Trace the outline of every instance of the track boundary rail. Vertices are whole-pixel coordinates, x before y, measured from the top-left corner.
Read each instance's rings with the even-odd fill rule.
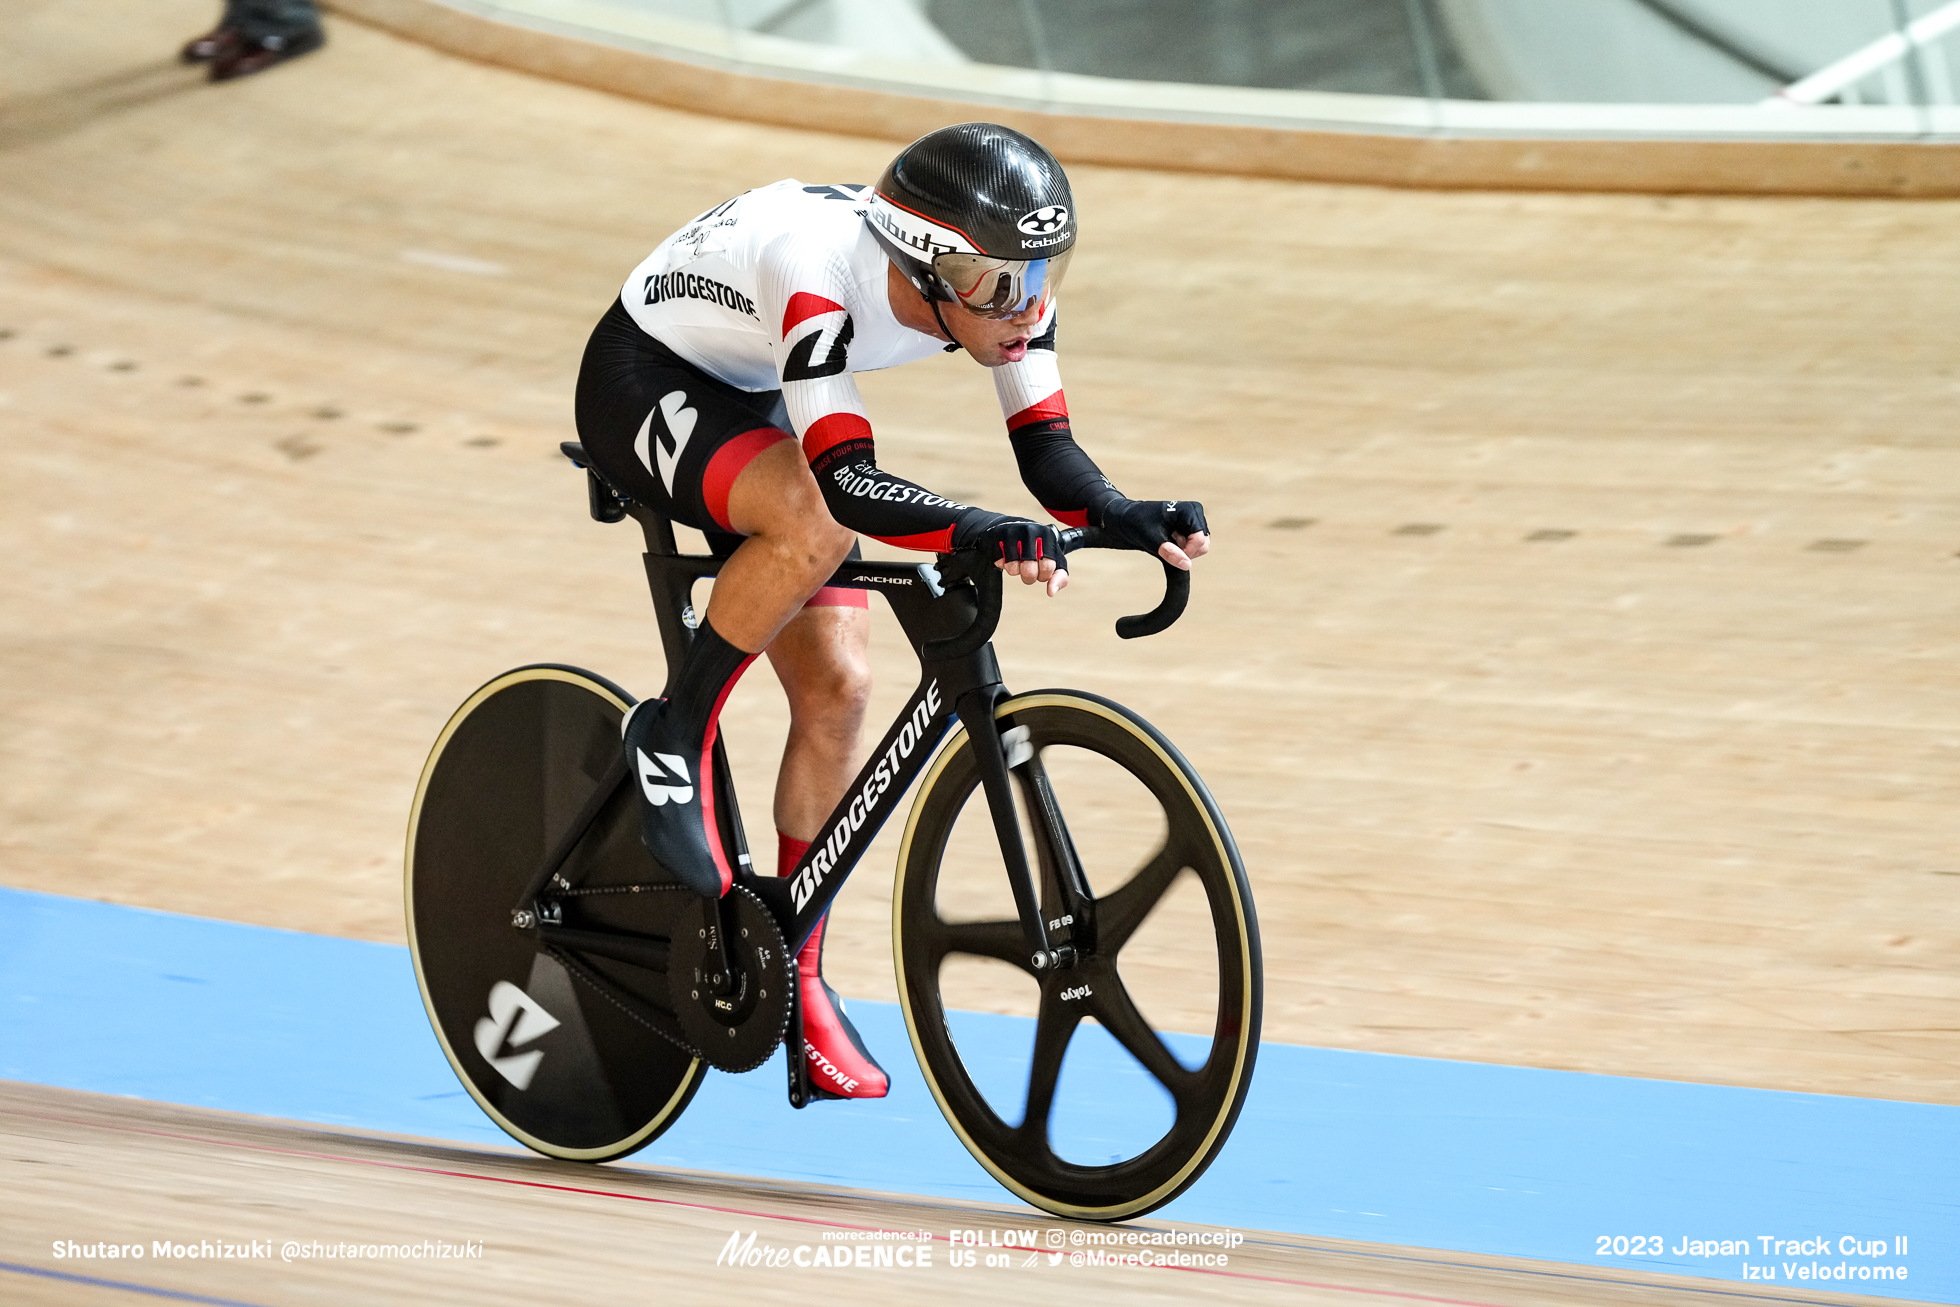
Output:
[[[752,72],[759,65],[680,57],[685,51],[584,26],[555,22],[488,0],[328,0],[339,15],[460,57],[688,111],[728,118],[905,142],[947,123],[984,117],[1031,133],[1066,162],[1406,188],[1960,198],[1960,142],[1883,139],[1632,139],[1608,132],[1590,139],[1546,135],[1442,136],[1410,123],[1404,130],[1340,131],[1239,122],[1193,121],[1028,108],[979,93],[964,98],[950,85],[943,96],[836,81]]]

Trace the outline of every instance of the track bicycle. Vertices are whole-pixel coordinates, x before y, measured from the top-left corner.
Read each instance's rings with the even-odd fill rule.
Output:
[[[719,899],[682,887],[643,847],[619,733],[633,696],[606,678],[573,667],[539,664],[504,672],[470,695],[442,729],[421,775],[410,820],[405,875],[408,936],[422,998],[443,1052],[473,1099],[510,1136],[546,1156],[597,1162],[632,1154],[670,1128],[701,1087],[706,1068],[753,1071],[787,1041],[788,1096],[798,1108],[818,1098],[803,1050],[795,956],[907,789],[919,785],[904,832],[894,893],[893,938],[903,1017],[926,1083],[959,1139],[1002,1185],[1034,1206],[1062,1216],[1111,1221],[1152,1211],[1189,1187],[1219,1153],[1242,1107],[1256,1059],[1263,1001],[1259,933],[1247,876],[1222,814],[1192,767],[1157,729],[1118,704],[1077,690],[1008,693],[990,642],[1001,613],[1002,572],[976,556],[952,553],[927,564],[848,560],[827,583],[877,592],[887,600],[921,665],[920,681],[797,867],[784,878],[754,873],[721,737],[713,748],[716,815],[736,881]],[[1055,1105],[1071,1043],[1090,1019],[1129,1054],[1169,1107],[1169,1126],[1107,1160],[1087,1157],[1057,1135]],[[696,625],[691,590],[724,560],[677,551],[671,521],[610,487],[571,441],[560,448],[587,476],[589,512],[602,523],[634,517],[646,538],[644,562],[671,678]],[[1178,983],[1211,1001],[1208,1027],[1167,1037],[1153,1024],[1121,965],[1123,949],[1171,901],[1184,904],[1178,947],[1198,958]],[[1005,1091],[996,1056],[978,1054],[948,984],[977,966],[1039,995],[1031,1052]],[[1165,564],[1166,596],[1154,611],[1117,622],[1126,639],[1162,631],[1183,612],[1190,574]],[[1063,532],[1065,549],[1117,546],[1086,527]],[[1118,781],[1071,788],[1084,765]]]

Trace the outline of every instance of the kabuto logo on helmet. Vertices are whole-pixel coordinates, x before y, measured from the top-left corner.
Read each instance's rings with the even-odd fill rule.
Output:
[[[979,251],[964,235],[911,211],[876,193],[863,213],[865,217],[888,237],[928,263],[937,254],[960,252],[974,253]]]
[[[1060,205],[1048,205],[1025,214],[1016,224],[1018,230],[1025,234],[1039,236],[1051,233],[1065,226],[1069,220],[1069,209]]]

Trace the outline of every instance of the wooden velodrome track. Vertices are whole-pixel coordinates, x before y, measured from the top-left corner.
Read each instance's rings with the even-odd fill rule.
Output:
[[[1184,624],[1134,647],[1107,633],[1156,584],[1146,563],[1092,557],[1063,601],[1014,596],[1000,648],[1013,685],[1080,684],[1133,704],[1180,742],[1220,796],[1253,871],[1266,944],[1269,1040],[1944,1104],[1960,1102],[1960,871],[1948,809],[1960,771],[1954,582],[1960,571],[1959,204],[1425,193],[1074,168],[1085,235],[1068,290],[1063,352],[1078,432],[1121,486],[1203,498],[1218,533]],[[0,53],[0,849],[8,885],[398,942],[401,825],[427,743],[465,693],[501,667],[543,659],[590,666],[645,694],[662,679],[632,539],[585,519],[579,480],[556,456],[583,337],[635,260],[694,211],[757,182],[871,180],[890,144],[700,118],[461,62],[342,21],[323,55],[220,89],[171,61],[210,6],[15,0]],[[354,1269],[260,1282],[146,1264],[147,1280],[267,1301],[525,1297],[565,1274],[595,1301],[675,1276],[707,1293],[729,1210],[855,1224],[955,1223],[947,1205],[822,1199],[789,1187],[636,1176],[297,1130],[20,1087],[0,1095],[7,1242],[38,1247],[77,1210],[310,1211],[323,1238],[415,1224],[526,1230],[527,1252],[451,1278]],[[1680,1301],[1690,1290],[1537,1279],[1459,1258],[1400,1263],[1292,1239],[1247,1256],[1248,1280],[1129,1285],[1137,1295],[1360,1301],[1336,1285],[1467,1302]],[[954,496],[1025,509],[984,373],[948,357],[865,380],[887,465]],[[888,999],[889,854],[873,854],[838,907],[828,971],[843,992]],[[729,710],[752,822],[763,813],[781,710],[760,666]],[[457,1179],[453,1171],[631,1192],[648,1203]],[[910,680],[889,631],[880,646],[884,705]],[[78,1301],[75,1284],[8,1283],[6,1296]],[[1184,958],[1165,949],[1157,989],[1174,994]]]

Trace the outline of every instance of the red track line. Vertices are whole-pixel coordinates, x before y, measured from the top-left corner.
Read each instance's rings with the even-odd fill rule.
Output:
[[[126,1125],[114,1125],[10,1109],[7,1114],[79,1126],[273,1154],[349,1163],[409,1172],[662,1205],[750,1217],[755,1219],[861,1231],[879,1230],[884,1227],[859,1225],[833,1220],[754,1211],[608,1190],[489,1175],[441,1168],[242,1142]],[[1497,1307],[1493,1304],[1424,1295],[1198,1267],[1154,1266],[1139,1269],[1170,1270],[1441,1305],[1445,1307]],[[1053,1250],[1012,1246],[1015,1251],[1048,1252]],[[928,1241],[951,1242],[946,1237],[928,1233]]]

